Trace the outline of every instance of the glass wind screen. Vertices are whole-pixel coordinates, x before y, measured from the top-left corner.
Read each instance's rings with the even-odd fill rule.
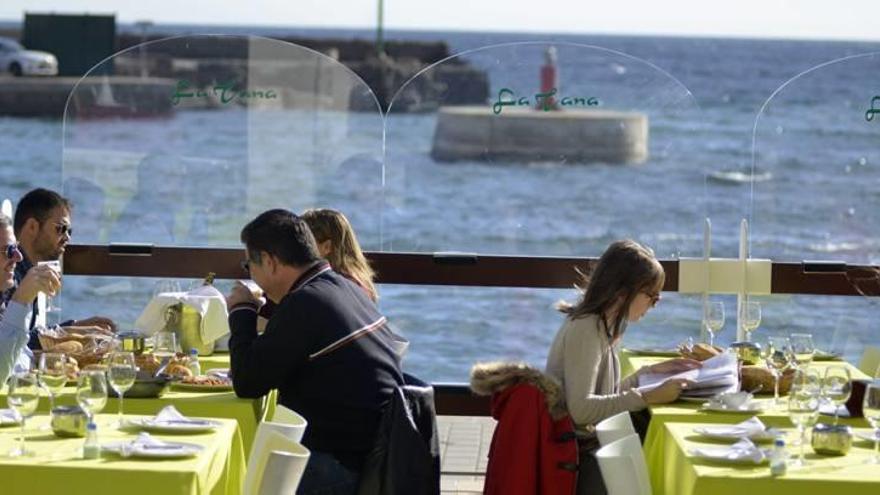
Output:
[[[541,42],[499,45],[469,51],[432,65],[404,84],[391,101],[386,123],[386,175],[383,250],[428,252],[449,250],[526,255],[598,255],[610,241],[628,236],[650,244],[663,257],[698,254],[701,250],[703,178],[702,163],[692,151],[691,133],[700,126],[700,112],[689,91],[670,75],[642,60],[605,49],[574,44]],[[483,81],[456,77],[467,64],[484,72]]]
[[[880,151],[877,146],[880,135],[880,91],[874,76],[880,67],[880,53],[870,53],[830,61],[806,71],[782,85],[764,104],[755,121],[752,176],[761,178],[753,183],[750,211],[751,225],[751,256],[778,261],[827,260],[876,265],[880,262],[880,198],[876,190],[880,181]],[[857,362],[863,346],[880,344],[876,329],[877,298],[794,296],[767,297],[766,320],[777,324],[768,326],[767,332],[809,332],[826,347],[835,343],[851,362]],[[876,282],[853,279],[854,284],[866,283],[873,290]]]
[[[69,99],[64,117],[63,190],[75,205],[76,243],[139,242],[164,245],[237,246],[240,228],[258,213],[274,206],[298,211],[319,206],[345,210],[367,249],[378,247],[382,176],[381,163],[382,117],[373,94],[363,81],[335,59],[303,47],[265,38],[230,36],[190,36],[147,43],[116,54],[91,70],[76,86]]]

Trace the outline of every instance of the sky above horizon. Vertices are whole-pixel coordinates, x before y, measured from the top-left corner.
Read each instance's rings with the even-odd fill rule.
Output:
[[[537,3],[524,3],[496,0],[385,0],[385,29],[495,31],[591,34],[617,34],[862,40],[880,40],[880,32],[873,23],[880,13],[880,0],[845,0],[836,3],[825,0],[740,0],[722,3],[709,0],[621,0],[597,5],[579,0],[543,0]],[[78,14],[83,13],[102,14],[115,13],[118,22],[129,23],[147,19],[155,23],[332,28],[372,28],[376,25],[378,1],[374,0],[299,0],[295,2],[252,0],[248,2],[224,0],[191,0],[183,3],[178,0],[123,1],[113,0],[3,0],[0,4],[0,21],[22,21],[25,12]]]

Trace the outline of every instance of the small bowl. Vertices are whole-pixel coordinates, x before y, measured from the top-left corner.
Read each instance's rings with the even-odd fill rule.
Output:
[[[84,437],[86,434],[86,428],[88,421],[88,417],[84,410],[78,406],[58,406],[51,410],[51,426],[55,435],[61,437]]]
[[[753,396],[750,392],[738,391],[740,392],[730,392],[721,394],[717,396],[719,402],[725,407],[731,409],[738,409],[749,403],[752,400]]]
[[[740,361],[747,365],[753,365],[758,364],[761,360],[761,347],[759,343],[740,341],[738,342],[734,342],[729,346],[735,353]]]
[[[823,455],[830,455],[839,456],[846,455],[852,446],[853,435],[850,427],[845,425],[832,425],[821,423],[814,425],[812,430],[811,441],[811,445],[815,453]]]
[[[124,398],[157,398],[162,396],[167,390],[172,382],[177,381],[179,378],[164,374],[156,376],[144,376],[139,374],[134,384],[129,390],[124,393]],[[118,397],[118,395],[112,387],[108,387],[108,395],[111,397]]]
[[[145,336],[139,332],[133,331],[125,332],[118,333],[116,337],[121,342],[121,349],[119,350],[130,352],[136,355],[139,355],[143,353],[145,349]]]

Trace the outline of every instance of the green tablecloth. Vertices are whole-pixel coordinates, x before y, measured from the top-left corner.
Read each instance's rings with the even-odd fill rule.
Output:
[[[749,418],[750,414],[709,412],[700,410],[702,404],[682,402],[651,406],[651,420],[644,446],[644,452],[651,476],[654,495],[670,494],[677,495],[681,493],[696,494],[714,494],[714,491],[703,491],[703,481],[698,479],[692,482],[691,491],[680,491],[685,487],[678,482],[679,478],[690,476],[697,478],[702,477],[703,471],[697,470],[689,475],[690,463],[682,454],[684,447],[671,432],[680,427],[691,432],[695,423],[734,424]],[[780,405],[773,404],[772,396],[758,396],[760,401],[766,406],[758,416],[767,426],[791,428],[791,424],[784,404]],[[621,353],[621,369],[624,376],[633,372],[641,367],[668,359],[668,357],[637,356],[625,351]],[[843,419],[843,423],[856,427],[867,427],[867,423],[861,419]],[[851,365],[848,365],[854,379],[862,379],[868,377]],[[821,371],[829,364],[841,362],[820,361],[811,364]],[[875,493],[880,493],[880,485],[874,485]],[[834,467],[834,463],[822,465]],[[732,484],[738,487],[738,482]],[[851,457],[846,455],[845,460]]]
[[[698,494],[725,495],[754,495],[768,493],[775,495],[880,494],[880,469],[876,464],[866,464],[872,454],[873,446],[870,442],[857,439],[848,455],[840,457],[814,455],[808,444],[806,448],[808,465],[803,468],[789,468],[784,476],[772,477],[767,463],[760,465],[737,465],[707,461],[690,454],[692,448],[720,445],[693,433],[695,424],[665,423],[662,428],[668,441],[664,443],[661,454],[662,464],[651,464],[652,471],[661,470],[664,475],[653,479],[653,494],[693,495]],[[789,439],[796,437],[797,433],[789,428],[786,432]],[[795,454],[798,450],[789,446],[789,453]],[[869,431],[861,427],[858,431]]]
[[[96,460],[81,460],[82,438],[64,439],[55,437],[51,431],[39,430],[50,421],[46,414],[37,414],[27,422],[26,438],[27,448],[36,454],[30,457],[10,458],[5,454],[18,442],[19,426],[7,426],[0,428],[0,492],[11,494],[78,494],[101,495],[197,495],[201,494],[224,495],[239,495],[247,466],[237,422],[230,420],[221,420],[222,426],[213,432],[189,435],[154,435],[159,439],[194,443],[204,447],[204,451],[196,457],[184,459],[154,459],[122,458],[109,453]],[[137,431],[120,431],[107,426],[116,416],[101,414],[96,417],[99,428],[99,443],[103,443],[135,438]]]

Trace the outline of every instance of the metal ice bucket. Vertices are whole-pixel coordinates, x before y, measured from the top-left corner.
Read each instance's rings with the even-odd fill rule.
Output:
[[[165,330],[175,333],[181,349],[184,353],[188,353],[190,349],[196,349],[200,356],[208,356],[213,354],[214,346],[214,341],[206,342],[202,340],[200,328],[201,326],[201,316],[197,310],[183,303],[178,303],[168,307],[165,314],[166,322]]]

